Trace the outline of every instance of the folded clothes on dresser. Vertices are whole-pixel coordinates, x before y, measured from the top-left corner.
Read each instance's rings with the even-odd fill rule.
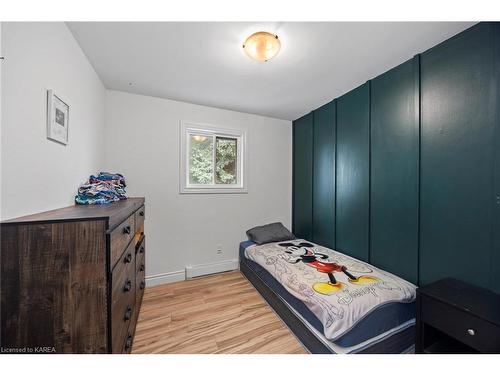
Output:
[[[106,172],[100,172],[97,176],[91,175],[87,181],[78,188],[78,193],[75,197],[76,204],[88,205],[95,204],[106,204],[125,199],[127,200],[125,188],[126,186],[124,177],[120,174],[114,174]]]

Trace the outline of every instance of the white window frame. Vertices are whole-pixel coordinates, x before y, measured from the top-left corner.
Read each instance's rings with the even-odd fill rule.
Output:
[[[247,193],[247,179],[246,131],[243,130],[223,128],[211,125],[181,121],[180,126],[180,175],[179,177],[181,194],[206,194],[243,193]],[[216,145],[215,140],[215,136],[224,137],[237,138],[237,183],[228,185],[222,184],[215,184],[215,180],[212,185],[200,184],[189,184],[189,147],[188,143],[190,138],[189,134],[205,135],[214,137],[214,154]],[[215,164],[214,166],[214,175],[215,173]],[[215,162],[215,154],[214,156],[214,164]]]

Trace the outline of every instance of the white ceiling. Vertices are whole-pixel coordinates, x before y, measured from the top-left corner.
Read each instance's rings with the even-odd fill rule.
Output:
[[[107,88],[117,90],[292,120],[297,118],[438,43],[471,26],[472,22],[352,23],[333,22],[329,23],[246,23],[150,22],[70,22],[69,27]],[[242,49],[242,43],[249,34],[260,30],[278,33],[283,47],[276,58],[264,63],[250,60]]]

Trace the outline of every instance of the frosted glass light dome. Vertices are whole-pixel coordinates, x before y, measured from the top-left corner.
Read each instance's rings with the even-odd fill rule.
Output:
[[[243,45],[243,47],[247,55],[251,58],[258,61],[267,61],[271,59],[277,55],[280,50],[281,46],[280,40],[279,40],[277,35],[267,32],[261,31],[253,34],[248,37]]]

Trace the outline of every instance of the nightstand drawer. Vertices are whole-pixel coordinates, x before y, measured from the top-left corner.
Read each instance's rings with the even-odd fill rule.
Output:
[[[465,344],[482,352],[489,353],[500,352],[500,327],[496,326],[465,311],[460,310],[450,305],[448,305],[425,295],[421,295],[421,317],[423,323],[428,324]]]

